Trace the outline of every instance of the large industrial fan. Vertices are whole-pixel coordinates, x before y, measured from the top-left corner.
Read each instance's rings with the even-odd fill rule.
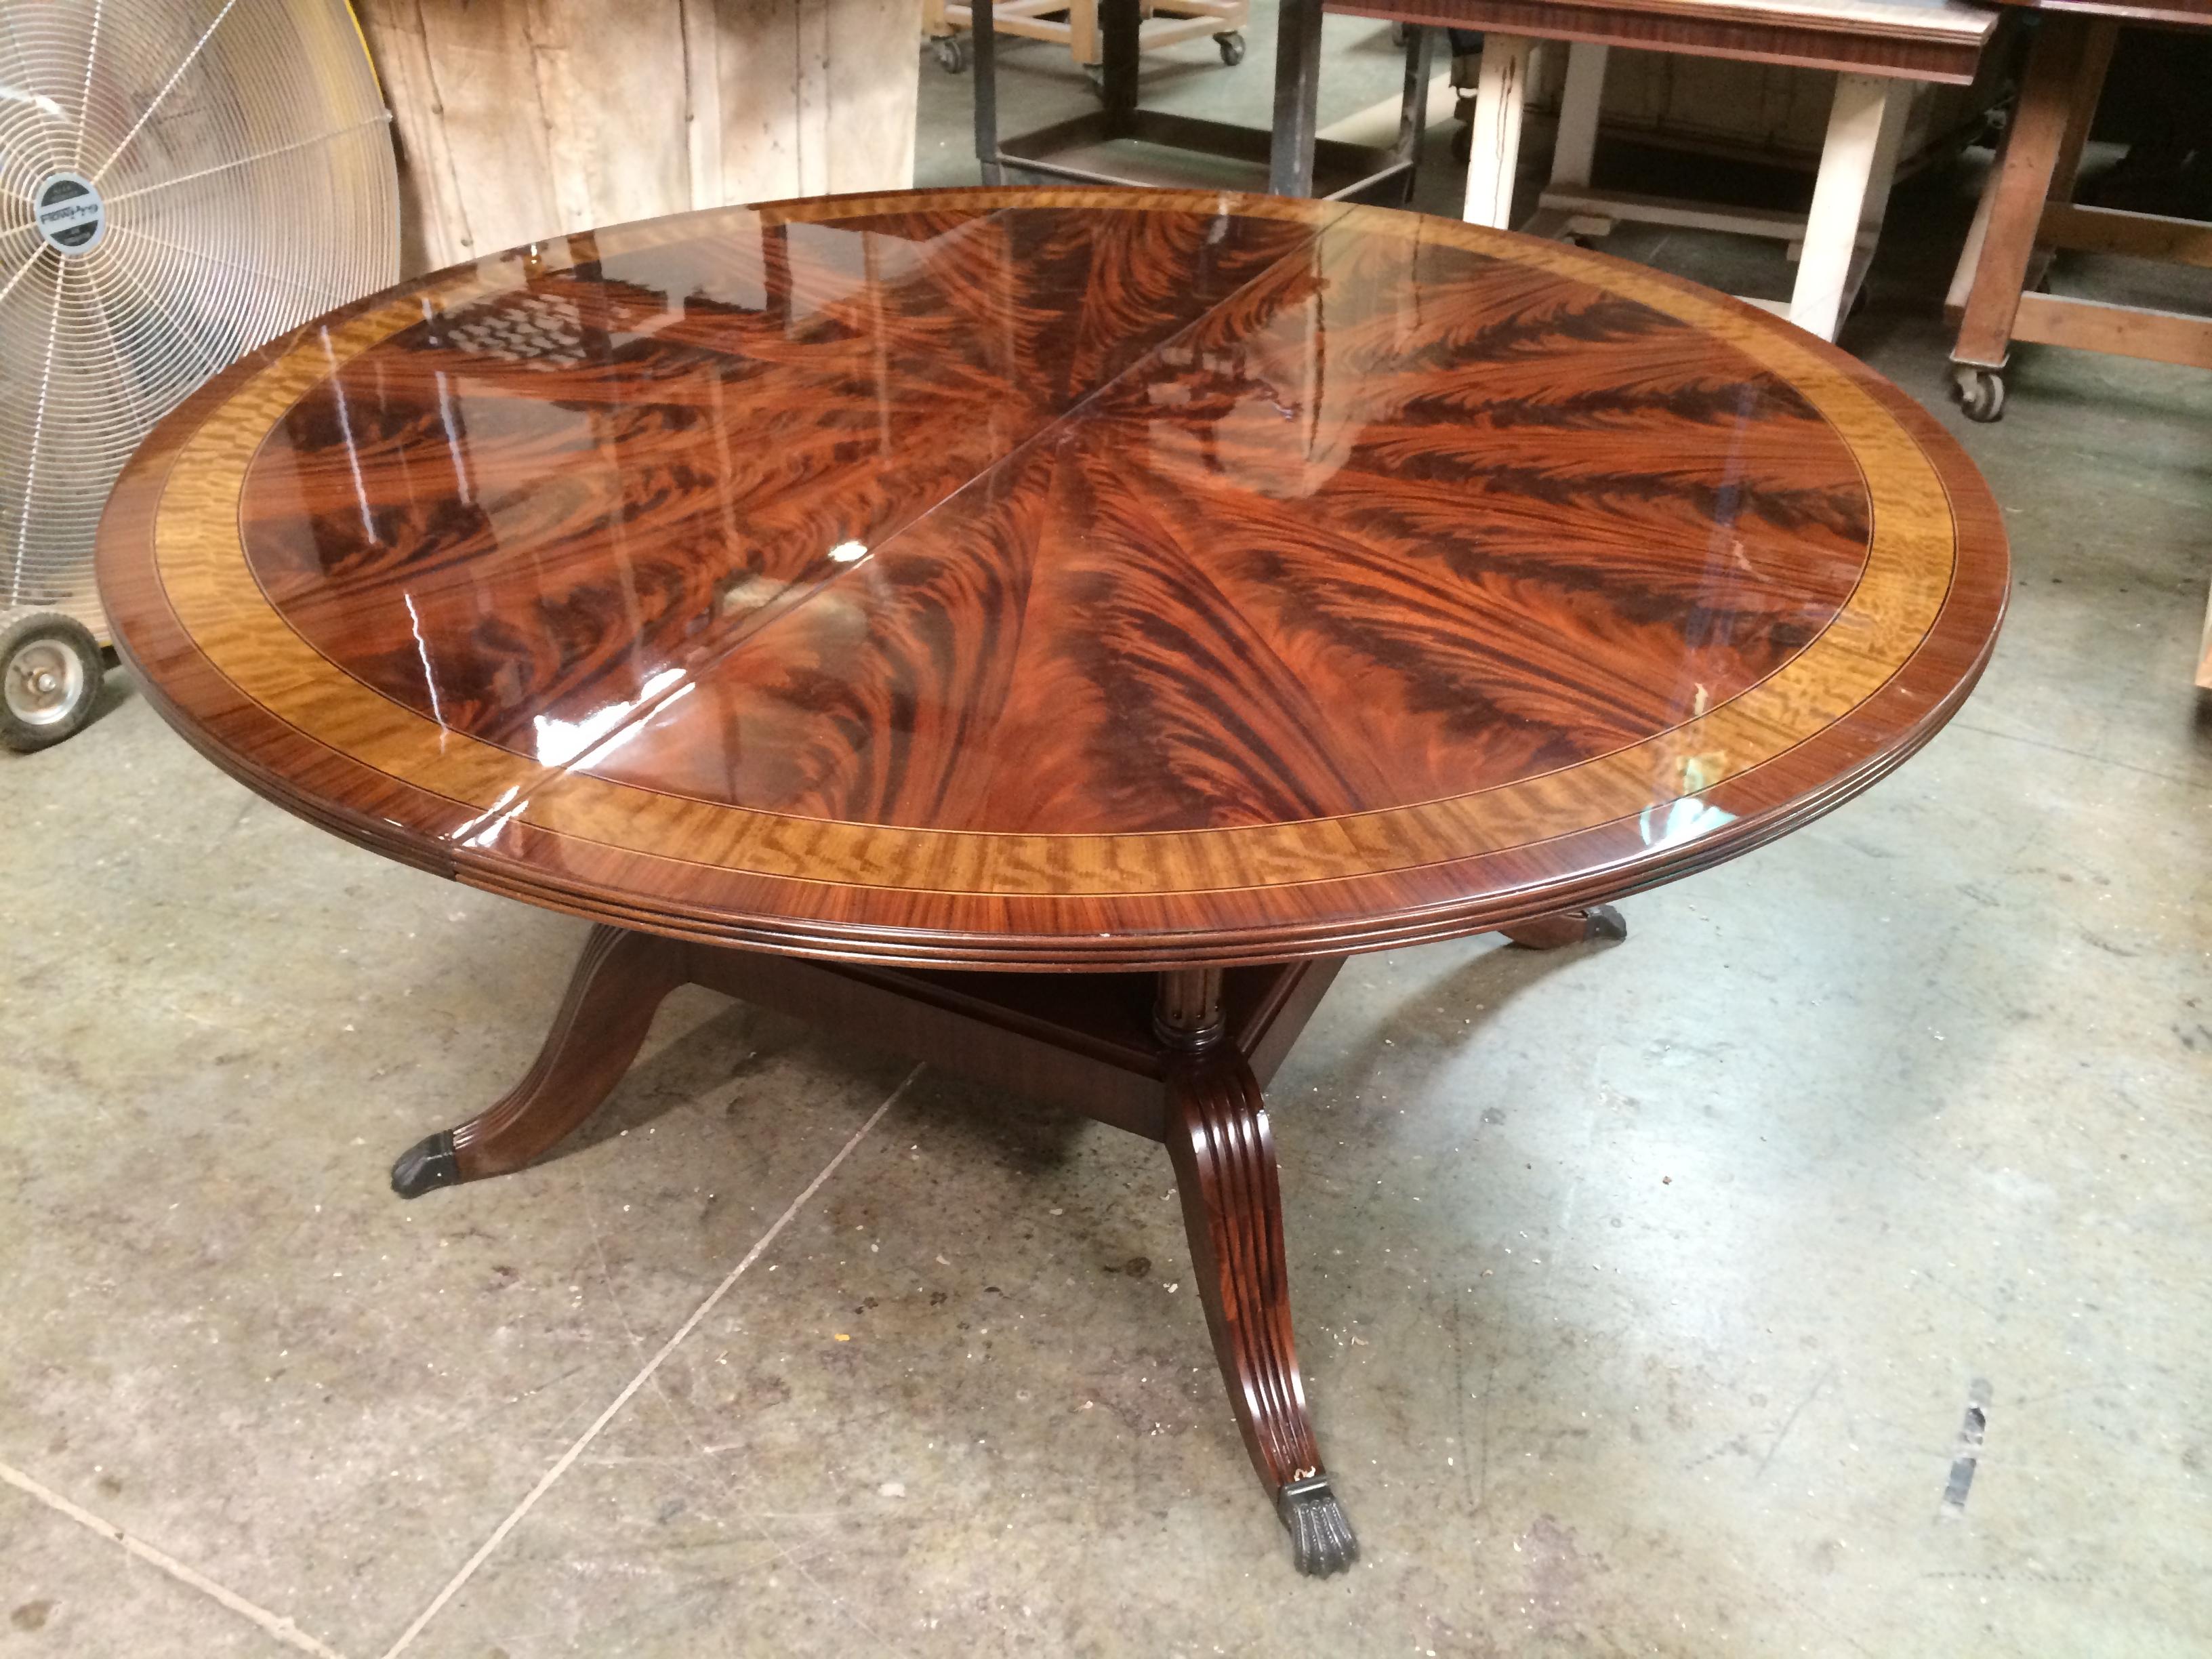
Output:
[[[104,629],[91,577],[94,527],[116,473],[151,426],[201,382],[247,349],[307,318],[397,280],[398,210],[388,115],[346,0],[0,0],[0,738],[16,749],[40,748],[70,734],[88,720],[100,682]]]

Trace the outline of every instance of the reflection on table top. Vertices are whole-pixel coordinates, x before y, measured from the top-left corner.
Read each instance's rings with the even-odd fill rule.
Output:
[[[1979,478],[1929,418],[1876,375],[1776,319],[1647,270],[1571,248],[1379,210],[1247,198],[1081,191],[944,192],[703,214],[574,238],[434,277],[276,342],[179,410],[131,465],[104,525],[100,575],[121,643],[157,702],[208,753],[269,795],[384,852],[562,908],[781,948],[910,962],[1083,965],[1294,956],[1456,933],[1650,882],[1742,850],[1862,787],[1931,734],[1969,688],[1992,639],[2006,580],[2002,533]]]

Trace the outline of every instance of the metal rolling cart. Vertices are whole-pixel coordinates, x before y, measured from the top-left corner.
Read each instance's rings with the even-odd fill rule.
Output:
[[[1103,91],[1102,48],[1098,0],[1001,0],[988,7],[996,32],[1066,46],[1074,62],[1089,72]],[[1250,0],[1146,0],[1139,30],[1139,50],[1157,50],[1204,35],[1212,35],[1225,64],[1234,66],[1243,60]],[[924,0],[923,21],[939,64],[947,73],[964,73],[974,59],[969,39],[960,31],[972,27],[972,6],[968,0]]]
[[[1117,155],[1114,172],[1088,156],[1100,148],[1128,140],[1247,164],[1255,186],[1280,195],[1347,198],[1395,185],[1401,200],[1409,199],[1425,118],[1436,32],[1415,27],[1407,35],[1405,83],[1396,141],[1386,149],[1316,137],[1315,117],[1322,19],[1320,0],[1282,0],[1279,21],[1273,127],[1267,131],[1139,107],[1138,82],[1144,6],[1141,0],[1097,0],[1103,108],[1022,135],[1000,138],[996,110],[996,33],[992,6],[973,9],[975,149],[986,183],[1004,183],[1008,168],[1052,177],[1113,185],[1164,183],[1158,173]]]

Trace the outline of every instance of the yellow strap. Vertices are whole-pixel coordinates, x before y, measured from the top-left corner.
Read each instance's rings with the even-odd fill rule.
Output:
[[[372,80],[379,101],[389,107],[377,69],[356,7],[348,0],[346,9],[371,71]]]

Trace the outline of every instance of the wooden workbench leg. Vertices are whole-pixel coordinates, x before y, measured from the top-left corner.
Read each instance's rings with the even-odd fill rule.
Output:
[[[430,1135],[404,1152],[392,1169],[392,1186],[401,1197],[413,1198],[433,1188],[513,1171],[550,1150],[580,1125],[605,1099],[634,1061],[660,1002],[686,979],[684,946],[664,937],[603,925],[593,927],[574,971],[567,994],[536,1061],[520,1082],[495,1106],[457,1127]]]
[[[2075,70],[2073,104],[2059,146],[2047,195],[2062,201],[2071,201],[2077,184],[2081,162],[2117,42],[2119,23],[2112,19],[2094,19],[2081,44],[2081,58]]]
[[[1871,255],[1873,238],[1879,229],[1893,176],[1908,88],[1905,83],[1882,77],[1843,73],[1838,81],[1816,179],[1789,313],[1790,320],[1826,340],[1834,338],[1847,303]]]
[[[1177,1181],[1198,1287],[1218,1361],[1249,1455],[1291,1535],[1295,1564],[1301,1572],[1322,1577],[1350,1566],[1358,1547],[1320,1459],[1293,1345],[1278,1170],[1265,1103],[1248,1062],[1223,1036],[1218,970],[1163,975],[1155,1021],[1164,1042],[1182,1052],[1170,1067],[1166,1088],[1167,1142]]]
[[[1468,222],[1504,229],[1510,228],[1524,105],[1537,42],[1527,38],[1491,33],[1485,36],[1472,128],[1463,217]]]
[[[1996,164],[1997,176],[1952,360],[1967,371],[1984,370],[1979,382],[1986,386],[2007,362],[2014,323],[2046,202],[2080,105],[2093,107],[2110,58],[2112,22],[2054,13],[2041,19],[2014,118]],[[2002,408],[2002,390],[1979,402],[1968,392],[1968,412],[1991,419]]]
[[[2006,140],[2000,138],[1997,150],[1978,198],[1976,209],[1945,297],[1946,319],[1955,323],[1962,314],[1987,234],[1987,228],[2002,171]]]
[[[1946,295],[1945,315],[1954,325],[1960,320],[1975,273],[2003,169],[2005,143],[2002,138],[1978,198],[1977,208]],[[2048,200],[2071,201],[2096,102],[2094,96],[2080,101],[2071,113],[2061,143],[2046,194]],[[2082,69],[2101,87],[2117,38],[2116,27],[2093,32],[2087,52],[2093,61]],[[2049,249],[2039,247],[2024,275],[2024,283],[2033,285],[2039,275],[2038,262],[2048,257]]]

